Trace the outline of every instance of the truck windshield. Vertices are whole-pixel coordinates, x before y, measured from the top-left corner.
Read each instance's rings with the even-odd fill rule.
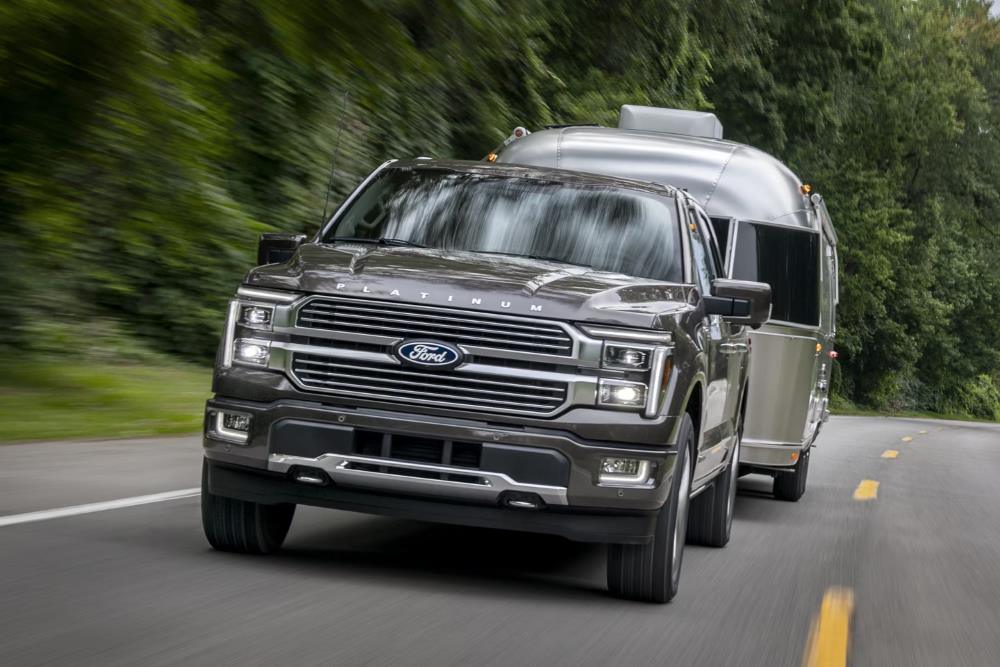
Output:
[[[660,281],[680,282],[682,277],[679,227],[672,199],[626,188],[550,181],[526,177],[458,172],[442,169],[389,169],[370,184],[340,217],[337,225],[326,233],[322,242],[363,241],[385,245],[411,245],[450,250],[513,255],[544,259]]]

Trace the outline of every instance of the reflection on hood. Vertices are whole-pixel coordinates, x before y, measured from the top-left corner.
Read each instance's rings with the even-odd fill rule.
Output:
[[[593,321],[623,326],[656,327],[659,317],[690,307],[690,288],[549,261],[489,254],[343,243],[335,245],[304,244],[288,263],[262,266],[251,271],[246,280],[248,284],[261,287],[389,300],[575,321]]]

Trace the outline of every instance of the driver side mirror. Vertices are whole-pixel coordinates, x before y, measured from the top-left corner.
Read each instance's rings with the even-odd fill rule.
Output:
[[[723,320],[738,324],[748,325],[755,329],[763,325],[770,317],[771,305],[771,287],[765,283],[726,279],[717,279],[712,281],[712,295],[702,296],[705,303],[706,314],[716,314],[722,316]]]
[[[291,258],[297,248],[305,242],[308,237],[304,234],[272,233],[262,233],[258,245],[257,264],[260,265],[284,262]]]

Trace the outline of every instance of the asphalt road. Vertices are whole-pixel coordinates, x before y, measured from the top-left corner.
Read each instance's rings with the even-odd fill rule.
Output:
[[[1000,426],[899,419],[833,418],[812,457],[808,493],[799,503],[783,503],[768,497],[769,479],[753,476],[742,479],[732,542],[723,550],[688,547],[678,599],[666,606],[622,602],[604,593],[604,548],[539,536],[413,523],[300,507],[283,554],[264,558],[213,553],[202,538],[197,497],[0,527],[0,665],[432,665],[801,665],[814,618],[827,590],[838,585],[854,591],[849,653],[851,665],[1000,665]],[[195,487],[199,482],[200,444],[196,438],[90,443],[59,443],[0,446],[0,516]],[[852,494],[863,480],[878,482],[877,498],[857,501]],[[896,459],[881,458],[888,449],[899,451]]]

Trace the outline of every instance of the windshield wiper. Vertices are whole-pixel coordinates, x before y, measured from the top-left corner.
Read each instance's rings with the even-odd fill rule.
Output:
[[[329,243],[345,242],[358,243],[366,243],[387,246],[426,248],[429,246],[403,239],[381,237],[377,238],[351,237],[333,237],[326,242]]]
[[[554,257],[534,254],[528,254],[508,252],[492,251],[473,251],[485,254],[491,254],[515,257],[521,257],[535,260],[546,261],[580,267],[584,268],[593,269],[594,267]]]

